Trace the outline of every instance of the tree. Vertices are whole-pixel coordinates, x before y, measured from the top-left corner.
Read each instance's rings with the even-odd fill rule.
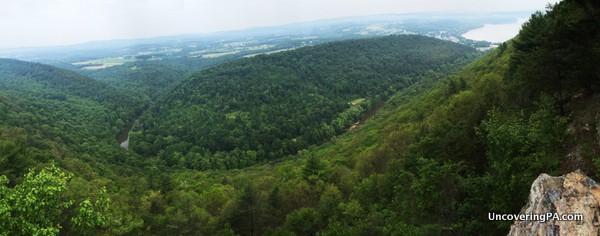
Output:
[[[53,165],[43,169],[37,174],[31,169],[25,176],[23,182],[12,188],[7,187],[8,179],[4,176],[0,176],[0,227],[4,233],[14,235],[57,235],[65,224],[59,220],[68,216],[73,209],[76,213],[71,220],[74,226],[79,232],[84,233],[95,228],[108,226],[111,219],[107,213],[110,201],[105,195],[106,189],[101,190],[101,196],[94,202],[88,199],[78,204],[79,208],[72,208],[74,201],[65,198],[68,183],[72,175],[64,172]]]
[[[313,208],[301,208],[291,213],[286,217],[286,221],[284,227],[299,236],[306,236],[315,235],[321,227],[322,224],[319,220],[319,213]]]
[[[493,189],[491,193],[484,193],[491,195],[489,199],[490,209],[499,212],[514,212],[519,210],[525,202],[531,183],[539,173],[552,173],[558,171],[558,163],[566,128],[566,119],[555,114],[552,104],[545,103],[540,105],[539,109],[528,116],[522,111],[510,113],[502,112],[497,109],[491,110],[488,114],[488,118],[482,122],[478,132],[487,145],[487,156],[490,167],[488,179]]]
[[[57,235],[62,227],[57,220],[69,207],[73,205],[73,201],[65,201],[61,198],[67,187],[67,181],[72,177],[53,166],[41,170],[37,175],[33,170],[26,174],[23,183],[12,188],[7,188],[8,180],[5,176],[0,176],[0,198],[4,200],[0,204],[0,226],[8,232],[19,234],[38,235]]]
[[[79,232],[84,234],[87,232],[94,232],[94,230],[100,230],[110,225],[112,220],[109,212],[111,200],[107,195],[107,191],[104,186],[100,191],[99,195],[95,201],[89,200],[91,199],[86,199],[78,204],[80,208],[76,209],[77,215],[70,220],[72,224],[74,229]]]
[[[231,225],[235,232],[241,235],[249,235],[251,236],[260,234],[259,229],[260,210],[259,193],[256,187],[253,183],[245,183],[242,189],[241,193],[237,199],[233,208],[229,215],[227,220]]]
[[[302,171],[302,177],[307,180],[312,184],[315,184],[318,179],[320,179],[324,167],[321,161],[314,155],[310,155],[306,161],[306,164],[303,166]]]

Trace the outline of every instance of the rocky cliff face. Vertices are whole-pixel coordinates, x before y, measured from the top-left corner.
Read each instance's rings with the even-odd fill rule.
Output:
[[[533,183],[530,191],[529,202],[521,211],[521,217],[529,217],[525,220],[515,220],[508,235],[600,235],[600,185],[599,185],[580,171],[576,171],[559,177],[554,177],[544,174],[540,175]],[[582,220],[575,219],[582,216]]]

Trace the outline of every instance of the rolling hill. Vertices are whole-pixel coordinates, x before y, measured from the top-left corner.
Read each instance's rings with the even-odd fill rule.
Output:
[[[340,133],[359,120],[366,110],[374,108],[392,94],[409,86],[420,79],[423,74],[430,70],[438,70],[444,66],[471,58],[476,54],[473,49],[449,42],[421,36],[389,36],[381,38],[344,41],[303,48],[271,55],[264,55],[224,64],[199,72],[176,86],[152,107],[140,120],[138,129],[132,135],[132,147],[137,153],[148,156],[158,155],[169,165],[181,164],[190,168],[203,169],[237,168],[251,165],[264,160],[271,160],[294,153],[311,145],[321,143]],[[188,163],[179,163],[183,155],[188,159]]]
[[[3,142],[4,153],[13,153],[2,158],[2,173],[10,172],[12,177],[21,176],[33,162],[26,160],[32,158],[42,162],[54,161],[58,158],[80,158],[79,154],[85,153],[91,159],[102,161],[109,159],[117,159],[117,155],[122,155],[116,144],[115,138],[117,134],[135,114],[141,112],[142,107],[139,99],[130,96],[124,92],[92,79],[73,72],[42,64],[6,59],[0,59],[0,132]],[[20,165],[19,170],[14,170],[10,165]],[[15,159],[19,154],[23,160]]]
[[[119,118],[136,113],[135,98],[82,76],[47,66],[10,60],[0,60],[0,122],[0,171],[0,199],[0,229],[17,233],[150,235],[506,235],[512,222],[488,220],[488,213],[517,214],[526,203],[530,185],[540,173],[557,174],[580,169],[593,178],[600,178],[600,85],[600,2],[588,0],[565,0],[531,16],[517,37],[473,61],[473,49],[421,36],[395,36],[330,43],[230,62],[197,73],[170,88],[146,111],[132,133],[133,151],[120,150],[113,141]],[[30,166],[44,169],[23,175]],[[376,113],[365,121],[361,115]],[[360,119],[360,126],[347,129]]]

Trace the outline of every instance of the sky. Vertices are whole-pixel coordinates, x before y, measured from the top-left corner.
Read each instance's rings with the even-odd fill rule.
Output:
[[[459,12],[484,14],[494,12],[543,10],[549,1],[557,0],[496,0],[492,1],[472,0],[299,0],[0,0],[0,48],[30,47],[64,45],[100,40],[142,38],[192,33],[206,33],[285,24],[340,17],[425,12]]]

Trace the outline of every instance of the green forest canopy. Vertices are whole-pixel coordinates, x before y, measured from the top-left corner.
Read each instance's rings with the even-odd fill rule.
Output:
[[[600,51],[599,2],[566,0],[543,13],[536,13],[516,38],[465,67],[460,63],[425,70],[401,89],[379,91],[390,96],[377,114],[358,128],[274,162],[233,170],[211,170],[199,171],[187,168],[188,153],[202,153],[180,142],[176,125],[162,153],[141,156],[131,152],[108,151],[111,144],[96,142],[94,152],[69,144],[63,145],[72,152],[53,153],[51,144],[59,145],[63,140],[45,136],[44,116],[36,111],[53,103],[51,98],[35,99],[3,90],[2,125],[0,132],[0,168],[8,178],[0,178],[0,195],[11,198],[0,198],[0,219],[6,219],[7,214],[22,216],[18,222],[13,219],[2,221],[3,234],[24,234],[40,228],[51,235],[58,229],[62,234],[217,235],[406,235],[472,234],[505,235],[511,222],[492,222],[487,220],[487,211],[515,213],[525,204],[530,184],[539,173],[558,174],[570,160],[563,158],[574,148],[579,148],[589,175],[596,177],[600,154],[597,135],[589,131],[600,125],[594,116],[600,112],[597,82],[599,78],[598,57]],[[143,120],[154,122],[168,116],[160,104],[193,105],[203,98],[203,93],[191,93],[202,83],[218,83],[207,75],[221,75],[225,84],[228,74],[240,76],[243,66],[255,61],[242,60],[197,74],[169,93],[179,95],[157,104]],[[42,187],[40,193],[57,193],[61,198],[39,198],[58,207],[44,210],[46,216],[62,216],[31,220],[31,208],[23,194],[38,183],[52,183],[54,190]],[[225,107],[206,107],[216,112],[244,121],[243,114],[225,110],[251,107],[252,101],[243,100]],[[81,135],[87,128],[91,139],[104,124],[98,114],[87,118],[95,127],[83,126],[61,134]],[[109,105],[100,105],[92,98],[67,95],[57,106],[62,109],[66,102],[82,103],[100,109]],[[286,71],[271,64],[300,52],[292,51],[274,55],[277,61],[267,61],[270,57],[260,57],[256,60],[264,63],[263,68]],[[373,105],[378,100],[358,92],[339,100],[345,104],[340,114],[350,107],[349,102],[365,97]],[[138,139],[146,138],[156,128],[143,126],[144,132],[136,134]],[[89,224],[90,216],[103,218],[100,225]],[[41,172],[25,170],[36,165],[49,167]],[[32,127],[19,128],[19,119]],[[578,123],[589,124],[592,128],[577,128]],[[57,170],[47,163],[53,161],[63,170]],[[282,85],[270,91],[287,92]],[[109,202],[103,195],[102,186],[106,186]],[[61,125],[68,128],[72,120],[64,120]],[[221,98],[231,98],[232,94],[220,93]],[[577,40],[570,40],[570,34],[578,34]],[[141,153],[153,151],[141,146]],[[33,100],[39,102],[39,106],[30,106]],[[367,40],[340,43],[365,43]],[[100,131],[99,137],[111,136]],[[327,46],[336,48],[336,42]]]
[[[273,55],[264,55],[224,64],[199,72],[175,87],[152,107],[140,120],[140,125],[131,137],[133,151],[146,156],[158,156],[169,166],[179,165],[195,169],[228,169],[248,166],[264,160],[273,160],[323,142],[340,133],[357,121],[366,110],[385,100],[391,94],[409,86],[420,79],[423,74],[430,70],[438,70],[443,66],[470,58],[474,54],[474,50],[461,45],[422,36],[405,35],[363,40],[352,40],[303,48]],[[362,102],[352,104],[354,100]]]

